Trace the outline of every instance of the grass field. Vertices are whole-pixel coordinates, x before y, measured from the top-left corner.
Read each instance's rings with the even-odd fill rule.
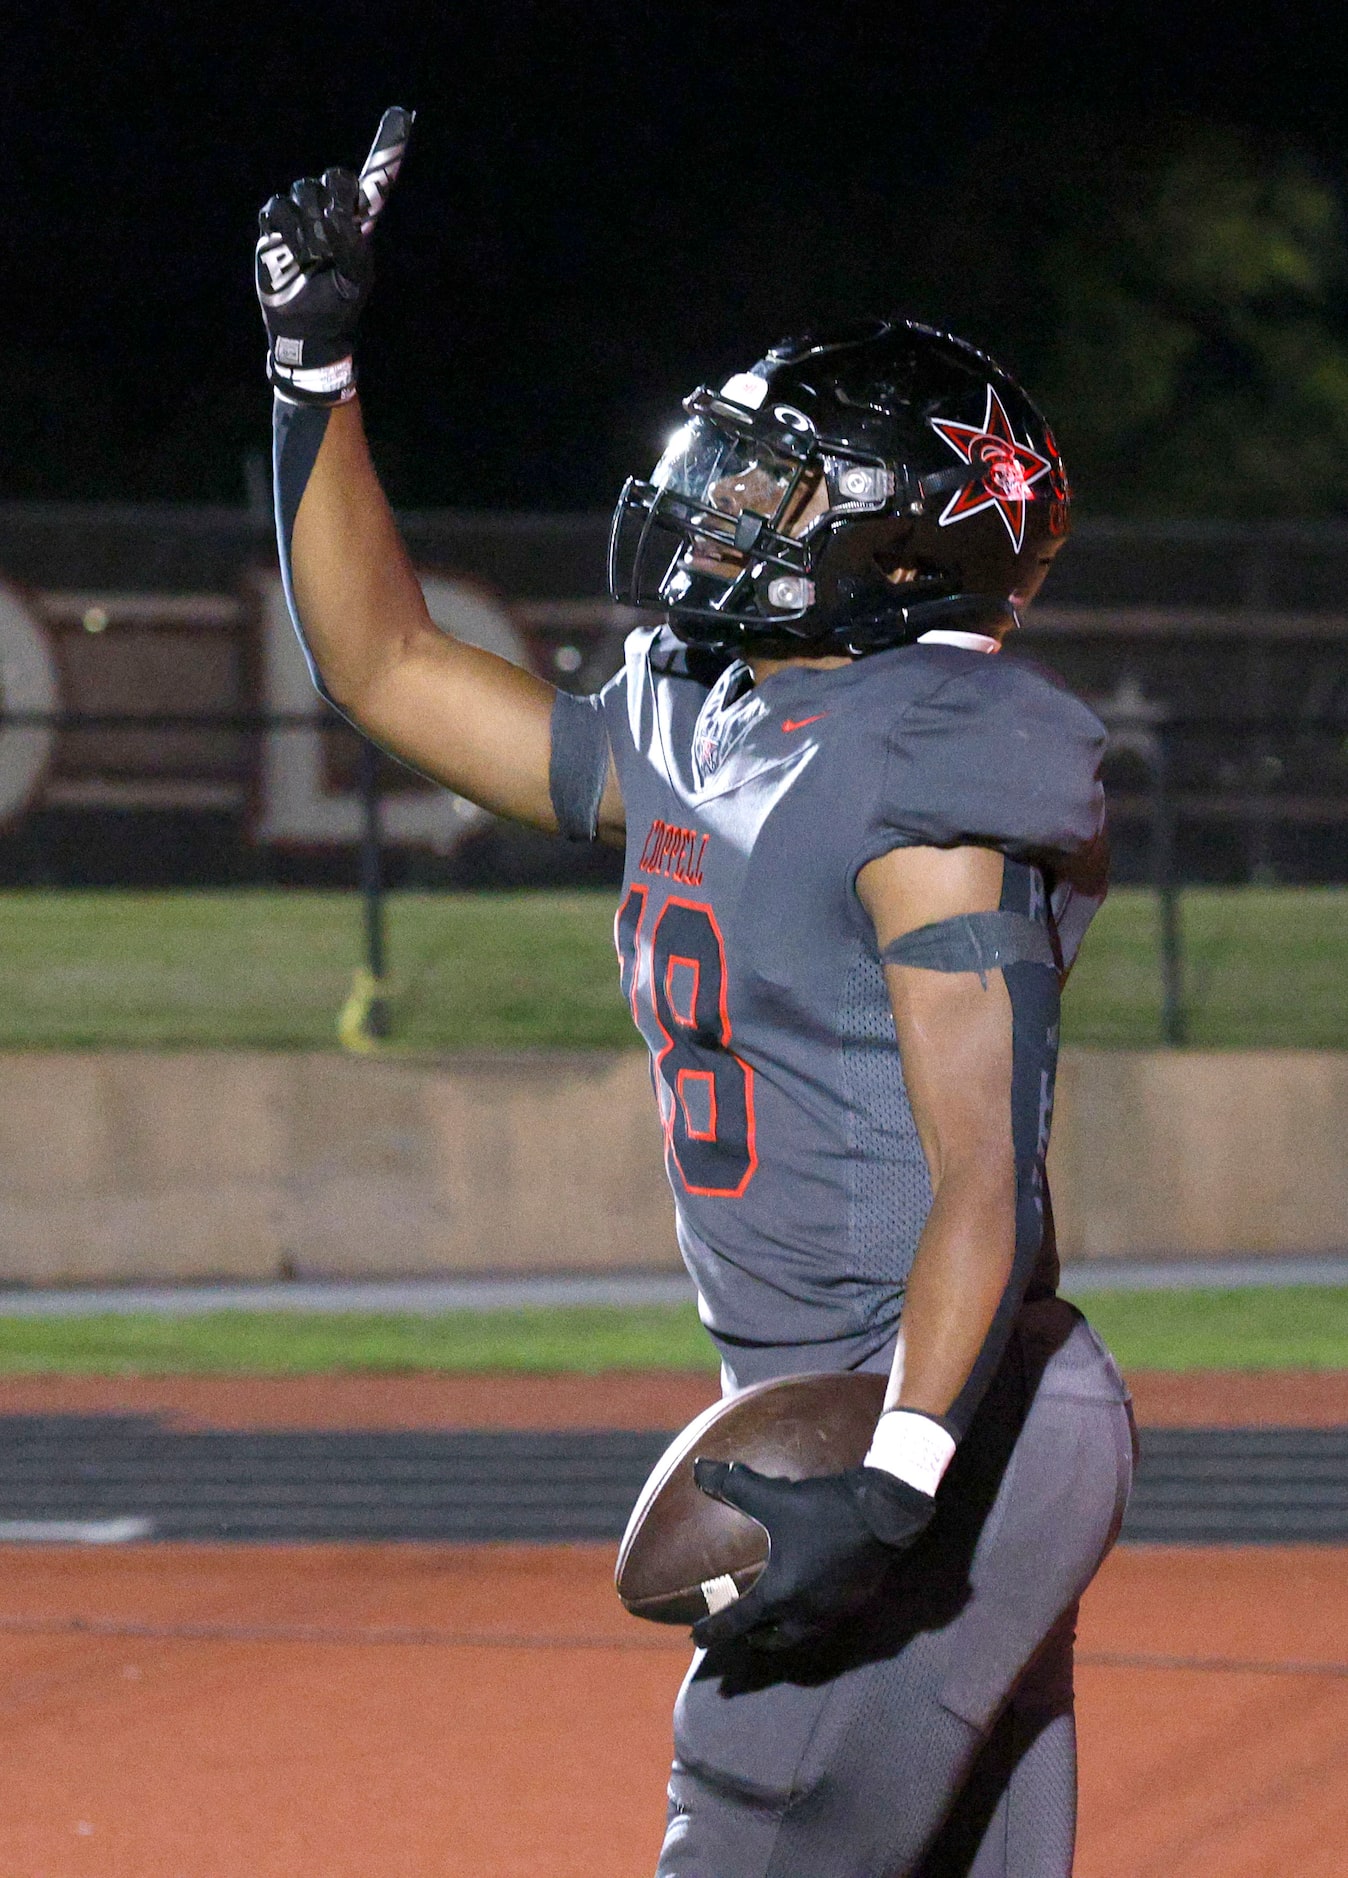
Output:
[[[335,1024],[359,951],[359,902],[349,893],[238,890],[225,892],[15,891],[0,893],[0,1048],[157,1047],[325,1048],[335,1046]],[[424,1053],[488,1047],[624,1047],[637,1041],[618,990],[611,936],[614,895],[580,893],[398,894],[388,903],[395,1049]],[[1191,1042],[1216,1047],[1348,1047],[1348,889],[1192,889],[1183,900]],[[1154,905],[1149,893],[1128,888],[1111,895],[1086,945],[1065,1002],[1064,1035],[1071,1043],[1142,1048],[1159,1040],[1159,1004]]]
[[[577,1308],[437,1316],[222,1313],[192,1317],[145,1315],[36,1319],[0,1318],[0,1374],[52,1372],[106,1374],[271,1374],[495,1370],[595,1372],[607,1369],[714,1369],[712,1348],[692,1307]],[[1093,1293],[1085,1301],[1090,1317],[1126,1368],[1338,1369],[1348,1367],[1348,1289],[1270,1288],[1222,1291]]]

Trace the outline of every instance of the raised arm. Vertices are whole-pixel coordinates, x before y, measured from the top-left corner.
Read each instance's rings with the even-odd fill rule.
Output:
[[[335,169],[301,182],[262,210],[256,283],[269,337],[269,374],[276,393],[274,453],[279,549],[292,616],[320,691],[376,741],[409,764],[488,809],[554,833],[559,829],[549,785],[555,690],[541,678],[481,649],[456,640],[435,626],[369,457],[356,393],[353,348],[356,326],[372,284],[371,236],[401,162],[411,124],[409,112],[387,111],[361,175]],[[610,767],[600,811],[600,829],[610,838],[621,831],[622,811],[616,776]]]
[[[376,741],[424,773],[494,811],[554,832],[558,827],[549,796],[550,724],[555,692],[545,681],[500,657],[452,638],[431,621],[421,589],[371,464],[355,399],[329,411],[278,412],[277,471],[281,490],[303,465],[287,461],[298,442],[294,430],[323,427],[296,511],[288,552],[293,611],[325,695]]]

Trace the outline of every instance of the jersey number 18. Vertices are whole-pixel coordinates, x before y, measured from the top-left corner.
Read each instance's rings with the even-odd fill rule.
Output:
[[[752,1070],[730,1048],[725,952],[721,934],[710,905],[677,897],[666,899],[648,933],[644,932],[649,888],[639,884],[631,888],[617,915],[615,933],[624,989],[636,1022],[653,1051],[668,1158],[687,1192],[712,1197],[737,1197],[744,1193],[756,1169]]]

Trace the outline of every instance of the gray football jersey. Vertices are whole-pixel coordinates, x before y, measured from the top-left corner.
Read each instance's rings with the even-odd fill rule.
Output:
[[[1009,857],[1003,905],[1045,921],[1060,952],[1074,950],[1094,901],[1072,893],[1073,863],[1097,844],[1104,812],[1097,771],[1105,732],[1090,710],[1036,668],[1006,657],[930,643],[884,651],[830,672],[788,666],[756,686],[742,661],[699,678],[700,661],[661,627],[630,635],[623,669],[595,700],[567,700],[567,709],[600,711],[621,784],[627,827],[626,873],[616,929],[624,992],[650,1052],[683,1255],[699,1289],[703,1319],[743,1380],[755,1373],[754,1346],[805,1346],[807,1367],[855,1366],[892,1341],[914,1252],[931,1202],[930,1180],[910,1110],[875,933],[854,889],[860,868],[896,845],[982,843]],[[1057,1278],[1050,1245],[1039,1285]]]

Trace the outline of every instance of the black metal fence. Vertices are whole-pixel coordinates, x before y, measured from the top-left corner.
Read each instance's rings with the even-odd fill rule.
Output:
[[[102,805],[97,789],[85,793],[84,839],[43,843],[53,820],[74,810],[35,809],[0,839],[0,885],[204,885],[280,883],[359,887],[363,905],[363,966],[351,1022],[373,1038],[387,1033],[386,895],[392,887],[614,884],[621,874],[621,858],[610,850],[583,851],[470,811],[455,842],[426,845],[389,832],[389,807],[432,788],[391,761],[335,712],[0,711],[0,730],[80,740],[105,757],[118,752],[144,782],[147,747],[169,750],[174,780],[183,782],[184,751],[208,752],[212,775],[237,781],[231,807],[189,815],[197,839],[167,810],[117,803],[118,776],[104,771]],[[1156,895],[1162,1038],[1175,1045],[1187,1040],[1180,897],[1184,886],[1214,873],[1194,865],[1194,820],[1236,830],[1234,878],[1261,884],[1306,880],[1305,845],[1289,857],[1286,835],[1313,820],[1326,840],[1318,878],[1348,879],[1348,736],[1338,715],[1176,714],[1124,697],[1109,716],[1105,779],[1120,864],[1114,877],[1149,886]],[[350,809],[346,839],[278,837],[257,820],[258,749],[293,738],[322,744],[327,777]],[[154,850],[172,824],[165,852]]]
[[[383,1022],[377,989],[385,979],[382,897],[387,889],[614,883],[621,860],[498,822],[408,776],[313,697],[284,611],[267,516],[224,510],[0,503],[0,630],[0,885],[182,885],[281,884],[359,887],[365,892],[369,1024]],[[1095,519],[1082,523],[1010,652],[1043,662],[1095,708],[1111,730],[1106,768],[1116,883],[1149,884],[1158,897],[1165,1036],[1178,1042],[1184,1031],[1179,893],[1191,883],[1311,884],[1348,881],[1348,526],[1145,524]],[[496,634],[495,646],[565,686],[592,691],[616,668],[632,617],[604,598],[604,516],[425,514],[400,517],[409,547],[447,630]]]

